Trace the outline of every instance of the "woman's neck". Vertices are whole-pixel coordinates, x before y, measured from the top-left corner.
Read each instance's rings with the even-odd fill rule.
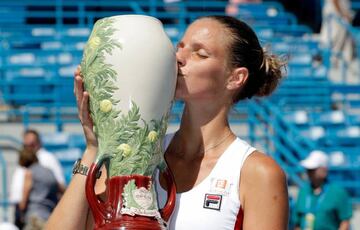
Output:
[[[208,152],[214,151],[217,148],[229,141],[233,135],[230,129],[229,124],[227,119],[228,109],[226,106],[217,109],[211,110],[211,106],[206,107],[206,111],[205,111],[198,107],[185,106],[181,124],[179,130],[176,134],[174,140],[174,152],[183,158],[190,159],[201,157]]]

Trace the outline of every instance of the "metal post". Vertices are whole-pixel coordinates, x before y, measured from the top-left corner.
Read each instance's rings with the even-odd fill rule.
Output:
[[[8,204],[9,206],[7,195],[7,172],[6,163],[1,150],[0,151],[0,163],[2,171],[2,194],[3,216],[3,221],[6,222],[8,221],[8,215],[7,217],[8,211]]]

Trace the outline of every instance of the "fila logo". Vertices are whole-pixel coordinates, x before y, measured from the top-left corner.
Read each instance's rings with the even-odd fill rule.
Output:
[[[221,206],[222,199],[222,195],[214,194],[205,194],[204,203],[203,207],[207,209],[220,210]]]

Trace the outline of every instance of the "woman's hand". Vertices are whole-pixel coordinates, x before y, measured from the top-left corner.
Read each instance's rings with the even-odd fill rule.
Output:
[[[74,74],[74,93],[76,98],[79,118],[82,125],[86,140],[87,148],[88,150],[92,150],[97,151],[98,145],[97,139],[94,132],[93,131],[93,122],[90,115],[89,104],[89,93],[85,91],[84,90],[82,77],[79,75],[81,74],[80,70],[80,66],[79,65]]]

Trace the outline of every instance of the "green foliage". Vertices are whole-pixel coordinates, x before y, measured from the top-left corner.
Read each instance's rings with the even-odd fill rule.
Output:
[[[106,154],[112,155],[116,153],[111,146],[116,145],[117,141],[108,130],[112,130],[115,125],[114,117],[115,119],[121,112],[114,109],[106,113],[100,110],[100,102],[104,100],[109,100],[112,104],[114,108],[118,102],[112,98],[113,92],[119,88],[114,85],[116,77],[116,71],[112,70],[112,65],[105,63],[105,54],[111,54],[112,50],[116,48],[121,48],[121,44],[110,38],[115,31],[112,26],[113,20],[110,18],[106,18],[97,21],[84,51],[83,59],[81,65],[81,71],[84,78],[84,85],[90,96],[90,109],[99,143],[99,156]]]
[[[117,75],[116,71],[112,69],[112,65],[105,62],[105,54],[111,55],[115,49],[122,49],[121,44],[111,38],[115,30],[112,25],[114,20],[110,18],[106,18],[97,21],[86,45],[81,65],[81,71],[84,78],[84,85],[90,96],[90,103],[89,103],[91,114],[94,124],[94,129],[98,139],[99,144],[98,159],[104,156],[111,156],[108,172],[110,176],[138,174],[151,176],[154,170],[160,163],[164,164],[160,140],[165,136],[168,115],[166,115],[159,121],[153,121],[149,124],[140,120],[141,116],[139,107],[133,102],[130,110],[125,114],[115,109],[119,101],[113,98],[113,94],[118,88],[115,84]],[[100,103],[104,101],[111,102],[112,107],[108,110],[100,107]],[[150,132],[157,137],[155,141],[148,137]]]
[[[122,115],[118,121],[116,126],[117,132],[118,143],[125,143],[130,146],[131,150],[130,155],[124,157],[120,150],[113,158],[110,164],[110,176],[123,175],[137,174],[151,176],[158,164],[163,161],[163,157],[160,140],[162,140],[166,131],[166,123],[167,119],[163,118],[159,121],[152,121],[152,130],[144,120],[143,123],[140,127],[140,118],[139,107],[132,101],[132,108],[129,110],[127,115]],[[152,142],[149,138],[149,133],[152,131],[158,135],[158,140]]]

